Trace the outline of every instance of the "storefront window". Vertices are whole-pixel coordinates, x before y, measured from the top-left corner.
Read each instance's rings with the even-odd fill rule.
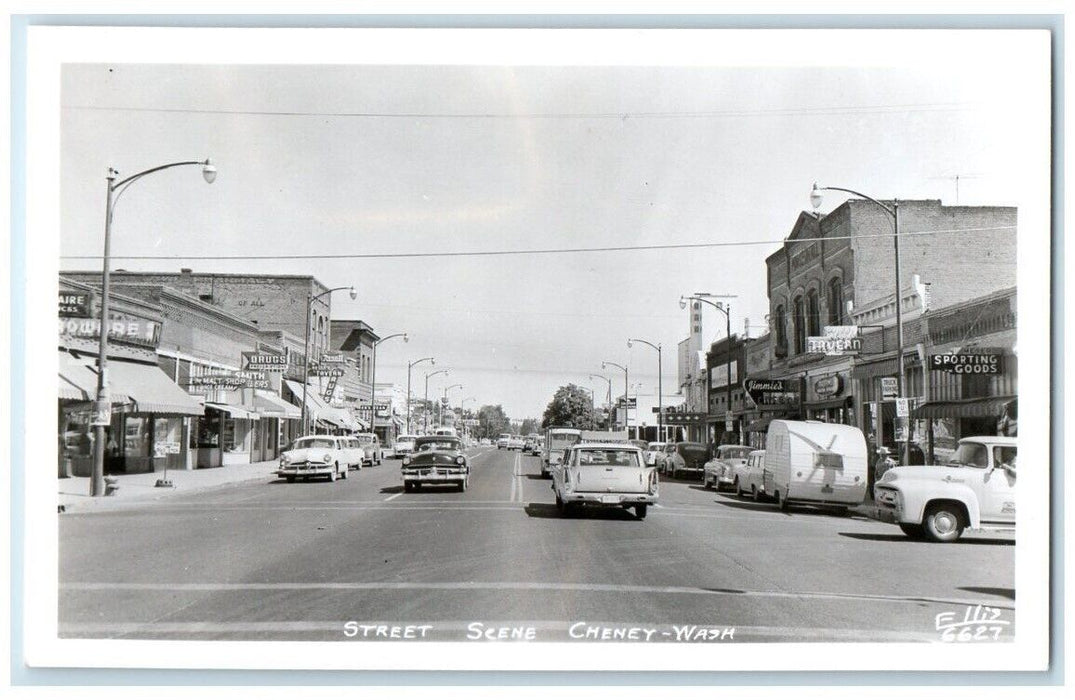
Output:
[[[127,457],[150,457],[150,418],[146,416],[127,416],[124,422],[124,433],[123,454]]]
[[[64,449],[67,456],[72,457],[93,457],[93,428],[89,425],[90,416],[89,412],[64,413],[64,426],[63,435]]]
[[[220,446],[220,436],[221,422],[219,415],[211,412],[204,418],[198,419],[197,431],[197,447],[202,448],[215,448]]]
[[[154,443],[154,456],[158,458],[180,453],[182,444],[182,419],[177,417],[159,417],[155,419],[153,435]]]
[[[249,452],[250,448],[250,438],[251,432],[250,425],[250,421],[243,419],[237,419],[225,418],[223,422],[221,433],[221,441],[225,451],[229,453],[240,453]]]

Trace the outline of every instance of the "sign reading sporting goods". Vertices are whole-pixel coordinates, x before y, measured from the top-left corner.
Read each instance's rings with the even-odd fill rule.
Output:
[[[1002,355],[998,353],[951,353],[947,354],[930,354],[930,369],[943,371],[958,374],[979,374],[994,375],[1002,372]]]

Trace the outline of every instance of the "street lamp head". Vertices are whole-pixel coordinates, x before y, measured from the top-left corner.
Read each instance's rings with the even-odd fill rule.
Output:
[[[403,335],[403,340],[406,344],[407,343],[409,342],[409,338],[406,332]]]
[[[208,184],[212,184],[216,180],[217,169],[212,164],[211,159],[207,158],[203,165],[203,169],[202,171],[203,177]]]
[[[679,302],[679,307],[682,309],[686,309],[688,304],[686,298],[681,296]]]
[[[817,212],[821,205],[823,198],[822,192],[815,182],[810,194],[810,200],[814,211]]]
[[[607,369],[605,361],[604,363],[603,361],[601,365],[602,369]]]
[[[633,346],[632,340],[628,338],[627,342],[627,346],[628,348],[632,348]]]
[[[358,295],[356,290],[352,285],[349,289],[349,295],[352,300],[356,300]]]

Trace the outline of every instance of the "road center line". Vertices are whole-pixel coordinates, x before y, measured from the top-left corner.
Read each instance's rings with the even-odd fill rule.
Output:
[[[384,499],[383,498],[384,502],[388,502],[393,500],[396,498],[400,497],[404,493],[400,492],[395,494],[394,494]]]

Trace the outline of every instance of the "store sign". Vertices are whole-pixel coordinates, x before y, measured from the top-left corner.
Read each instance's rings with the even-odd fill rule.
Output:
[[[700,425],[704,423],[707,417],[707,413],[699,412],[680,411],[676,412],[666,413],[664,417],[664,424],[671,425]]]
[[[345,356],[341,353],[323,353],[319,359],[319,364],[324,365],[344,365],[346,361]]]
[[[758,408],[780,409],[798,405],[799,401],[799,394],[796,386],[791,381],[776,379],[746,379],[742,385],[748,396]]]
[[[58,311],[61,318],[73,317],[78,318],[87,318],[91,316],[91,311],[93,299],[93,293],[89,291],[81,292],[59,291],[59,306]]]
[[[627,407],[630,409],[634,409],[637,408],[637,397],[633,397],[629,399]],[[617,408],[624,408],[624,400],[621,396],[617,401]]]
[[[734,385],[738,383],[738,363],[733,361],[730,366],[731,382],[728,381],[729,371],[728,363],[714,366],[708,369],[710,380],[710,388],[726,387],[729,383]]]
[[[862,352],[863,340],[858,326],[824,326],[824,336],[813,336],[807,337],[806,353],[820,353],[829,356],[858,355]]]
[[[290,358],[286,352],[282,355],[263,351],[255,352],[247,352],[242,352],[243,369],[250,371],[268,371],[283,372],[287,370]]]
[[[950,353],[948,354],[930,354],[930,369],[959,374],[996,375],[1002,372],[1002,353]]]
[[[92,412],[90,418],[90,426],[94,427],[99,426],[109,426],[111,422],[111,403],[107,400],[98,400],[93,403]]]
[[[880,377],[882,401],[887,401],[896,399],[898,396],[898,380],[894,377]]]
[[[828,398],[837,396],[842,393],[844,386],[843,377],[838,374],[821,378],[815,381],[813,385],[814,391],[819,398]]]
[[[896,398],[896,409],[895,416],[901,418],[908,418],[910,414],[909,407],[909,401],[905,398]]]
[[[203,374],[189,377],[188,388],[195,388],[205,387],[217,389],[235,390],[242,389],[271,389],[271,384],[267,374],[263,372],[247,371],[216,370]]]
[[[327,365],[317,364],[312,364],[309,369],[309,374],[319,377],[343,377],[345,372],[342,367],[335,367]]]
[[[159,322],[141,319],[114,319],[109,322],[108,333],[109,340],[115,342],[156,348],[158,344],[161,327]],[[60,318],[58,329],[61,336],[76,338],[99,338],[101,326],[99,319],[91,318]]]

